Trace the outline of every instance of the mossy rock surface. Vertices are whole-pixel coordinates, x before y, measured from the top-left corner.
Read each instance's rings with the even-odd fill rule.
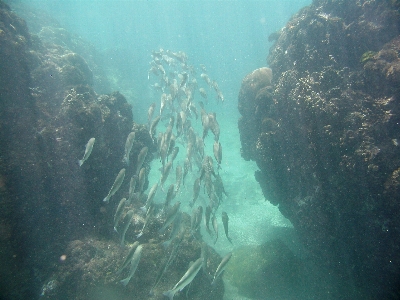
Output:
[[[234,251],[231,259],[226,268],[224,278],[230,281],[230,283],[238,288],[239,294],[245,297],[255,299],[275,299],[283,297],[287,299],[292,299],[295,291],[299,285],[299,280],[300,264],[298,260],[282,241],[278,240],[273,240],[261,245],[249,246],[243,246]]]

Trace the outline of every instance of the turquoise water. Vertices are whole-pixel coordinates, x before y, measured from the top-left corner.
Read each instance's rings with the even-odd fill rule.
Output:
[[[277,237],[283,240],[294,253],[300,255],[300,249],[293,235],[281,235],[282,228],[292,228],[290,222],[282,216],[278,209],[265,200],[260,187],[254,178],[254,173],[258,168],[254,162],[244,161],[240,155],[240,142],[237,122],[239,115],[237,108],[237,99],[242,78],[255,69],[266,66],[266,58],[271,44],[268,40],[269,35],[283,27],[292,15],[312,1],[294,1],[21,1],[7,1],[11,6],[23,4],[45,11],[61,24],[60,26],[88,41],[103,55],[108,77],[111,83],[110,91],[119,90],[133,106],[134,121],[141,123],[147,123],[147,109],[152,102],[156,102],[156,112],[159,112],[161,92],[154,90],[151,86],[159,81],[158,77],[150,75],[148,79],[152,51],[157,51],[161,48],[175,52],[184,51],[188,56],[188,63],[198,68],[196,78],[200,86],[206,87],[200,76],[200,63],[206,66],[208,75],[217,82],[225,98],[224,103],[218,103],[210,89],[206,111],[215,112],[221,129],[220,141],[223,148],[222,168],[220,172],[226,190],[228,194],[218,212],[226,211],[230,219],[230,235],[233,241],[232,246],[225,237],[221,223],[219,240],[214,247],[222,256],[240,246],[257,245]],[[195,172],[187,174],[186,182],[176,199],[190,199],[192,195],[192,184],[197,176]],[[154,160],[149,178],[150,186],[159,180],[161,163]],[[213,137],[211,132],[205,140],[206,154],[212,156]],[[234,299],[237,291],[233,288],[227,288],[226,299]],[[192,120],[193,126],[201,136],[201,120]],[[176,180],[173,169],[165,185],[167,187]],[[201,191],[198,203],[207,204],[207,195]],[[188,202],[182,201],[181,209],[191,214]],[[162,202],[166,194],[158,191],[155,201]],[[204,232],[205,241],[212,246],[213,240]],[[159,131],[163,131],[165,122],[160,122]],[[180,157],[180,162],[183,166],[184,149]],[[197,93],[196,100],[202,100]]]

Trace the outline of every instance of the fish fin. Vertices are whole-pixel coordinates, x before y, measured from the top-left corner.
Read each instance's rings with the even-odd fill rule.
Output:
[[[173,300],[174,294],[175,294],[173,290],[170,290],[163,293],[163,295],[167,297],[171,300]]]
[[[78,160],[79,167],[80,165],[81,167],[84,162],[84,160]]]
[[[118,231],[116,227],[114,227],[114,230],[117,234],[118,232]]]
[[[125,286],[129,283],[130,279],[129,277],[126,278],[120,281],[121,284]]]
[[[104,202],[108,203],[109,201],[109,196],[107,196],[103,199],[103,203]]]

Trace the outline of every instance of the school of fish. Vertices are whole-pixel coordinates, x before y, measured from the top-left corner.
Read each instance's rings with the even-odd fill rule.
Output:
[[[151,294],[177,255],[184,233],[188,231],[202,246],[201,257],[196,260],[172,289],[163,293],[171,300],[177,292],[181,291],[192,282],[201,268],[206,272],[207,264],[207,255],[206,246],[201,233],[202,222],[208,234],[215,237],[214,244],[218,241],[218,230],[217,211],[225,195],[227,197],[219,171],[222,167],[222,147],[220,141],[220,129],[216,114],[205,109],[210,93],[214,90],[217,102],[225,100],[216,81],[209,79],[205,65],[200,65],[200,77],[205,87],[200,87],[196,77],[196,68],[188,63],[188,56],[182,51],[176,52],[160,49],[152,52],[148,79],[157,81],[151,86],[160,93],[160,102],[158,111],[156,102],[152,103],[148,109],[147,116],[149,135],[157,146],[157,153],[152,154],[161,160],[160,181],[154,182],[146,196],[144,188],[147,169],[143,166],[149,151],[147,147],[142,148],[136,159],[131,160],[131,150],[135,142],[135,134],[133,130],[127,137],[124,152],[122,156],[122,167],[103,201],[108,203],[119,190],[125,179],[126,169],[136,162],[133,166],[133,175],[130,179],[127,197],[121,199],[116,207],[113,221],[114,229],[120,236],[121,247],[125,247],[125,238],[131,224],[137,223],[135,215],[141,215],[142,228],[135,238],[139,239],[145,233],[150,220],[161,216],[164,220],[163,225],[157,233],[163,236],[171,226],[167,241],[163,242],[164,247],[173,246],[170,257],[166,259],[150,291]],[[126,267],[130,266],[128,275],[120,284],[127,285],[136,272],[142,254],[146,247],[137,240],[132,245],[117,274],[121,274]],[[181,208],[185,205],[193,209],[189,228],[183,228]],[[221,274],[232,255],[231,251],[222,260],[210,281],[213,285]],[[91,138],[87,143],[83,159],[78,161],[80,166],[88,160],[94,146],[95,138]],[[180,196],[181,185],[192,186],[193,194],[191,200]],[[222,222],[227,240],[232,244],[228,229],[229,218],[226,212],[222,212]],[[213,158],[205,152],[205,142],[212,144],[213,154],[217,166],[215,171]],[[194,207],[201,193],[202,187],[206,198],[204,210],[202,205]],[[164,203],[155,203],[154,199],[159,190],[166,195]],[[167,186],[166,182],[174,168],[176,176],[175,181]],[[195,179],[193,183],[185,181],[190,172]],[[140,204],[140,209],[135,212],[133,203]],[[209,130],[213,135],[212,141],[208,138]],[[213,231],[208,227],[211,219]],[[197,93],[202,101],[195,100]],[[201,128],[202,132],[197,133],[195,128]]]

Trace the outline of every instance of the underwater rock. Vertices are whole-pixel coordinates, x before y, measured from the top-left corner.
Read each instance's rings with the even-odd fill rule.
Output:
[[[285,245],[281,240],[272,240],[264,244],[253,246],[242,246],[235,250],[231,259],[225,270],[225,278],[231,284],[237,287],[239,294],[245,297],[253,299],[266,299],[270,298],[275,299],[296,299],[296,293],[298,293],[300,283],[301,263]]]
[[[46,282],[53,282],[58,284],[51,290],[45,292],[42,299],[94,299],[101,291],[111,298],[128,299],[163,299],[162,293],[172,288],[179,280],[188,268],[189,264],[201,256],[201,244],[193,239],[188,229],[178,251],[178,258],[170,265],[150,296],[150,291],[153,287],[164,262],[169,256],[172,249],[163,247],[162,242],[168,239],[168,233],[160,238],[157,231],[163,225],[163,220],[154,217],[144,240],[141,239],[140,243],[143,247],[141,259],[134,275],[125,287],[119,281],[127,276],[129,272],[129,267],[120,274],[117,272],[129,251],[127,247],[120,247],[119,241],[101,240],[90,238],[70,242],[64,253],[66,260],[60,261],[55,271],[51,274]],[[175,295],[174,299],[186,299],[186,292],[190,299],[205,299],[209,297],[213,299],[222,299],[224,288],[221,280],[211,287],[211,274],[216,270],[221,258],[212,248],[208,247],[207,274],[201,270],[194,279],[190,287]],[[189,216],[185,213],[183,219],[186,226],[190,226]],[[133,241],[131,233],[129,240]],[[47,283],[43,285],[47,288]]]
[[[395,294],[400,282],[400,255],[396,246],[400,241],[400,198],[398,180],[400,153],[398,146],[400,114],[398,101],[399,95],[399,35],[400,21],[396,5],[391,1],[330,1],[320,0],[303,9],[293,17],[281,31],[278,39],[270,51],[268,61],[274,74],[269,94],[262,90],[251,91],[244,80],[239,97],[239,105],[242,116],[239,122],[243,159],[253,159],[261,170],[255,173],[266,199],[279,206],[280,211],[292,222],[310,256],[323,271],[320,282],[330,282],[331,286],[325,297],[332,299],[390,298]],[[257,102],[257,94],[266,96],[259,96],[263,101]],[[374,54],[367,57],[367,50]]]

